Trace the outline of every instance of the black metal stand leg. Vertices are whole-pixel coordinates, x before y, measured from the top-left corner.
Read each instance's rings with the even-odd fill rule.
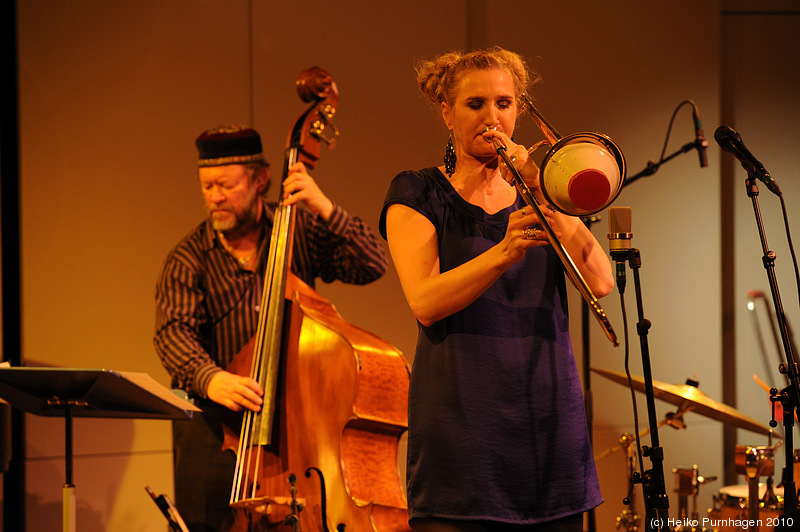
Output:
[[[639,273],[641,262],[639,250],[634,248],[629,250],[629,263],[634,276],[634,283],[638,315],[637,332],[640,338],[646,399],[650,429],[651,447],[642,447],[642,453],[651,460],[652,468],[644,472],[639,480],[642,484],[646,514],[645,529],[649,531],[656,530],[669,531],[669,520],[668,515],[669,501],[666,491],[663,467],[663,450],[660,446],[658,434],[658,420],[655,408],[655,398],[653,386],[648,339],[648,332],[651,324],[644,316]]]
[[[586,414],[589,439],[591,445],[593,445],[593,439],[594,413],[592,389],[591,376],[591,348],[589,322],[590,322],[590,310],[588,304],[585,299],[581,299],[581,328],[582,338],[583,360],[584,400]],[[587,512],[587,532],[596,532],[596,516],[594,508]],[[581,219],[587,228],[591,230],[591,225],[598,218],[590,217],[582,217]]]
[[[792,388],[788,387],[779,392],[775,387],[770,390],[770,395],[772,403],[781,402],[784,430],[784,448],[786,460],[786,466],[783,470],[782,483],[784,490],[784,510],[783,515],[785,527],[776,527],[776,530],[794,530],[792,525],[796,524],[800,525],[800,521],[796,521],[800,516],[798,509],[798,500],[794,476],[793,435],[793,430],[795,418],[794,414],[798,406]],[[773,427],[777,426],[777,421],[773,418],[769,424]]]
[[[62,489],[62,528],[63,532],[75,532],[76,528],[76,498],[75,487],[73,483],[73,415],[72,404],[65,404],[65,462],[66,478],[65,483]]]
[[[787,466],[785,476],[783,481],[784,489],[784,516],[790,516],[792,515],[797,516],[797,508],[798,500],[794,475],[793,458],[793,439],[794,413],[798,407],[790,387],[783,390],[783,397],[782,401],[783,407],[784,440]]]

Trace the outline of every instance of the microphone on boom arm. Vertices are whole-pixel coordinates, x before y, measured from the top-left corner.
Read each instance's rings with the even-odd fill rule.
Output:
[[[745,146],[740,135],[730,127],[725,125],[721,125],[716,130],[714,136],[716,141],[724,151],[731,153],[740,163],[742,167],[746,170],[749,176],[757,178],[765,184],[770,191],[779,196],[783,195],[782,194],[777,184],[764,167]]]
[[[695,146],[698,151],[699,159],[701,168],[704,168],[708,166],[708,158],[707,154],[708,142],[704,135],[702,123],[699,116],[699,112],[696,105],[692,101],[694,127],[695,131]]]

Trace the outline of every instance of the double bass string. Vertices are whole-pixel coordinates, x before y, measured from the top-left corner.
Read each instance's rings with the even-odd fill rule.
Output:
[[[283,320],[285,281],[289,266],[295,215],[294,209],[280,201],[274,214],[273,229],[264,280],[264,285],[251,366],[250,376],[262,385],[265,395],[261,411],[257,413],[245,408],[238,446],[236,467],[231,492],[231,503],[238,502],[249,484],[251,497],[255,499],[258,483],[249,478],[251,471],[255,476],[261,465],[261,454],[258,447],[271,442],[281,343],[281,332]],[[297,150],[291,147],[287,152],[287,171],[297,158]]]
[[[238,501],[243,497],[248,485],[252,486],[250,497],[255,497],[256,482],[250,482],[249,473],[256,470],[260,464],[260,454],[254,451],[254,446],[260,443],[256,436],[260,433],[258,429],[263,421],[263,414],[267,406],[265,397],[264,407],[260,413],[245,409],[243,416],[241,431],[238,446],[237,459],[231,496],[231,503]],[[271,329],[268,324],[269,312],[274,290],[273,283],[276,259],[275,246],[271,246],[266,269],[265,284],[262,294],[262,310],[259,314],[259,320],[251,364],[250,377],[260,383],[264,383],[265,366],[264,361],[265,352],[264,345],[269,345],[268,333]],[[284,209],[276,209],[273,233],[283,225]]]

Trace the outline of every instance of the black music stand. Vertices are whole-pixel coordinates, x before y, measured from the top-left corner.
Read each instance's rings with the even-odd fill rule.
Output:
[[[14,407],[25,412],[46,417],[65,417],[65,445],[66,481],[63,490],[63,532],[74,532],[76,528],[75,515],[75,488],[72,477],[72,433],[73,417],[148,419],[183,419],[191,416],[191,412],[200,410],[192,404],[180,398],[154,380],[147,373],[119,372],[106,369],[9,367],[0,367],[0,396]]]

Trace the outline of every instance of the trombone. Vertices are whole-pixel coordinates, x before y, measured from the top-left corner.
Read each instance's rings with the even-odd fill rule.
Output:
[[[562,138],[534,106],[527,94],[521,96],[522,105],[529,112],[546,139],[531,148],[529,153],[546,144],[551,145],[540,166],[540,187],[549,206],[564,214],[575,216],[589,215],[601,211],[614,201],[622,190],[626,168],[624,156],[618,146],[608,136],[591,132],[579,132]],[[537,201],[506,153],[506,147],[495,138],[493,142],[495,149],[512,173],[516,188],[529,206],[536,212],[547,237],[563,264],[570,279],[579,291],[614,346],[620,345],[617,337],[603,309],[545,217]]]

